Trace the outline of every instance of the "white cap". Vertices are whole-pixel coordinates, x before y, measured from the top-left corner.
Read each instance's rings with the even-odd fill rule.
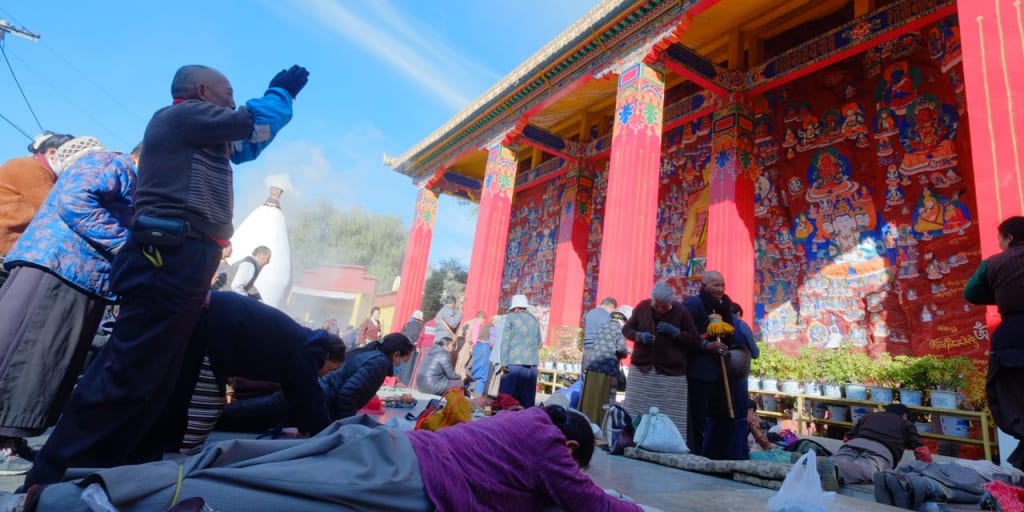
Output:
[[[529,304],[528,300],[526,296],[521,294],[517,294],[512,297],[509,308],[511,310],[519,308],[528,308]]]
[[[420,310],[415,310],[412,315],[412,318],[418,320],[423,320],[423,312]]]

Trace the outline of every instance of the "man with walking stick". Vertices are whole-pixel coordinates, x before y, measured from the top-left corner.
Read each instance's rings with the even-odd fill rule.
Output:
[[[739,442],[738,432],[747,432],[745,414],[735,414],[734,405],[745,406],[748,394],[745,375],[728,371],[728,366],[742,366],[742,358],[749,364],[749,352],[745,352],[746,344],[737,339],[733,325],[732,302],[725,292],[725,278],[719,271],[706,271],[702,277],[702,286],[699,295],[687,298],[684,302],[703,338],[700,348],[692,353],[688,370],[689,412],[689,430],[688,445],[692,452],[713,459],[731,459],[742,460],[748,458],[746,442]]]

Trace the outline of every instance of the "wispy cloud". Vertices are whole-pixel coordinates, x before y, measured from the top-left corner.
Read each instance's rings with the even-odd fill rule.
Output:
[[[407,16],[385,0],[346,4],[336,0],[296,0],[289,8],[295,7],[310,22],[315,23],[352,42],[380,58],[430,92],[446,105],[455,108],[462,108],[497,77],[495,73],[455,50],[440,35],[410,21]],[[366,13],[358,12],[352,6],[359,6]]]

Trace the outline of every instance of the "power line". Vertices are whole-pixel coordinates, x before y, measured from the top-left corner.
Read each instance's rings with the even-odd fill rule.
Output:
[[[37,79],[43,83],[69,103],[75,108],[108,134],[113,136],[127,144],[130,139],[124,137],[107,126],[89,111],[82,106],[48,79],[25,60],[21,58],[16,54],[11,54],[14,58],[18,59],[20,64],[29,71],[35,75]]]
[[[109,99],[117,105],[140,121],[146,121],[145,116],[123,103],[113,94],[106,89],[98,82],[84,72],[61,54],[54,48],[43,41],[40,44],[47,49],[84,79],[89,82],[101,92]]]
[[[31,135],[15,123],[2,114],[0,114],[0,119],[3,119],[5,121],[22,134],[31,141],[34,140]]]
[[[8,11],[2,8],[0,8],[0,12],[6,14],[9,18],[23,27],[26,25],[23,23]]]
[[[7,56],[4,42],[0,40],[0,53],[4,58],[4,60],[19,91],[28,108],[36,122],[40,132],[44,131],[42,126],[18,79],[15,73],[8,57]]]

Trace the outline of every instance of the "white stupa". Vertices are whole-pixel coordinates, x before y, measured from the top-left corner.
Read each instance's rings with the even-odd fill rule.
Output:
[[[251,254],[255,248],[262,245],[267,247],[272,251],[271,262],[262,269],[254,285],[259,291],[265,303],[274,307],[280,307],[287,295],[291,282],[291,266],[290,245],[285,217],[281,209],[280,199],[284,189],[271,185],[269,196],[264,203],[251,212],[235,231],[231,240],[233,251],[228,263],[233,263]]]

